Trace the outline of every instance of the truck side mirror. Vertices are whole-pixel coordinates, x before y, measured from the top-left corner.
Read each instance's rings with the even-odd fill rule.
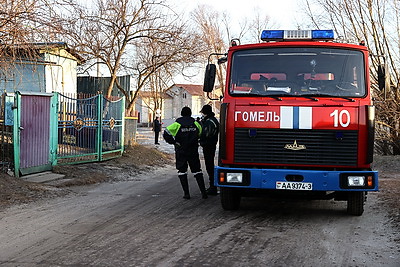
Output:
[[[378,68],[377,72],[378,78],[378,87],[380,91],[381,89],[381,91],[385,89],[385,79],[386,81],[385,77],[386,71],[384,65],[379,65]]]
[[[219,65],[227,62],[227,60],[228,60],[226,56],[225,56],[223,57],[222,57],[218,59],[218,63]]]
[[[214,64],[207,64],[205,73],[203,89],[204,92],[212,92],[214,87],[216,72],[216,65]]]
[[[379,65],[377,70],[378,82],[378,86],[379,90],[383,92],[386,99],[386,95],[388,91],[390,88],[389,80],[389,76],[387,70],[387,66],[385,65]]]

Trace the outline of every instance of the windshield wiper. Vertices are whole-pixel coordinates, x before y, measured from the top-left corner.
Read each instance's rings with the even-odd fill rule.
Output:
[[[292,97],[294,96],[288,93],[281,93],[279,94],[264,94],[261,96],[269,97],[275,99],[279,101],[282,101],[282,98],[280,97]]]
[[[314,101],[318,101],[320,100],[316,98],[311,96],[303,95],[296,95],[296,97],[301,97],[313,100]]]
[[[282,98],[280,96],[270,95],[263,95],[263,96],[272,98],[279,101],[282,101]]]
[[[313,97],[311,98],[318,97],[324,97],[341,98],[347,100],[351,102],[355,102],[356,101],[352,98],[341,96],[332,95],[326,94],[317,93],[313,94],[303,94],[298,96],[307,97]],[[317,100],[318,102],[318,99]]]

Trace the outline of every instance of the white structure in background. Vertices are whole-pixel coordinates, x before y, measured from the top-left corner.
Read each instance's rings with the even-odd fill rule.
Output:
[[[194,118],[201,116],[200,111],[203,105],[209,103],[210,101],[203,91],[203,85],[187,84],[175,84],[168,89],[167,89],[165,93],[160,96],[162,99],[162,110],[160,110],[161,119],[165,126],[173,122],[176,118],[180,117],[181,109],[185,106],[192,108],[192,115]],[[139,125],[148,126],[154,119],[153,117],[154,103],[151,92],[140,92],[136,105],[136,109],[139,113]]]

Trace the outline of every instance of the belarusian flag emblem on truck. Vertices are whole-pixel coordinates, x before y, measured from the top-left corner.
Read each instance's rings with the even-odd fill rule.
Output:
[[[283,129],[312,129],[312,108],[310,107],[299,107],[287,106],[283,106],[281,107],[280,108],[280,128]]]

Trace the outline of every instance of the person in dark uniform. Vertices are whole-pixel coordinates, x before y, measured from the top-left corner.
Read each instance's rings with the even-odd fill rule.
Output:
[[[189,186],[188,181],[187,170],[189,165],[191,171],[194,175],[202,195],[203,200],[207,198],[207,194],[200,162],[198,150],[198,141],[202,131],[202,127],[195,119],[191,117],[191,109],[188,107],[183,107],[181,113],[182,117],[178,118],[175,122],[167,127],[164,131],[163,136],[166,142],[175,146],[176,166],[178,172],[178,176],[184,192],[183,198],[190,199]]]
[[[215,114],[212,110],[211,105],[204,105],[200,112],[204,115],[204,116],[201,122],[202,124],[202,133],[200,137],[200,144],[203,149],[204,159],[206,168],[209,178],[209,187],[207,190],[207,195],[217,195],[217,188],[214,184],[214,161],[219,132],[219,121],[215,118]]]
[[[162,124],[160,122],[158,117],[157,116],[153,122],[153,130],[155,134],[155,143],[156,145],[160,145],[158,139],[159,141],[159,133],[161,132],[161,128]]]

